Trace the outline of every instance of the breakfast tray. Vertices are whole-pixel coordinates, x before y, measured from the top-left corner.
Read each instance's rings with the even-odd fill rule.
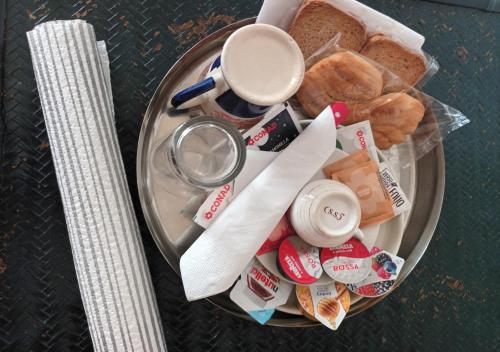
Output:
[[[257,14],[261,2],[238,0],[152,0],[120,2],[113,0],[6,0],[0,2],[0,117],[0,350],[8,352],[40,351],[93,351],[76,278],[63,211],[39,102],[25,33],[41,21],[82,18],[93,24],[98,38],[106,41],[110,57],[114,101],[120,146],[152,276],[169,352],[206,351],[364,351],[434,350],[439,345],[458,351],[494,351],[500,348],[498,325],[498,280],[489,280],[485,275],[498,261],[499,228],[498,207],[500,200],[498,146],[500,104],[498,98],[498,76],[500,41],[500,15],[423,1],[366,0],[362,1],[426,35],[425,49],[439,59],[442,69],[426,88],[426,92],[460,109],[474,121],[470,126],[459,131],[446,143],[447,165],[447,190],[440,223],[426,253],[408,280],[382,303],[344,322],[336,334],[321,327],[298,329],[263,327],[225,312],[207,301],[186,302],[180,279],[157,249],[143,217],[136,187],[136,151],[139,132],[148,103],[165,73],[186,50],[205,36],[225,24]]]
[[[173,196],[161,187],[161,181],[151,169],[151,151],[181,123],[201,112],[195,111],[184,112],[174,110],[168,107],[168,102],[173,94],[195,82],[201,77],[204,68],[218,55],[224,42],[233,31],[243,26],[255,22],[253,18],[234,23],[210,35],[198,43],[179,59],[165,76],[154,95],[147,110],[139,138],[137,160],[137,180],[141,202],[146,221],[158,247],[174,270],[179,273],[179,258],[201,233],[201,229],[191,219],[204,198],[189,197],[181,198]],[[436,149],[415,163],[411,155],[399,155],[391,163],[401,177],[401,185],[414,205],[411,213],[396,219],[386,226],[391,226],[386,232],[394,232],[394,238],[399,230],[404,231],[399,249],[398,256],[405,258],[406,262],[396,282],[396,288],[408,276],[424,253],[432,237],[440,214],[444,191],[444,156],[441,144]],[[267,324],[271,325],[293,327],[317,325],[304,317],[288,313],[289,309],[275,315]],[[250,318],[229,299],[225,293],[208,299],[212,303],[240,317]],[[352,304],[347,316],[352,316],[365,310],[383,299],[386,295],[373,299],[364,298]],[[410,165],[405,167],[400,166],[400,159],[409,160]]]

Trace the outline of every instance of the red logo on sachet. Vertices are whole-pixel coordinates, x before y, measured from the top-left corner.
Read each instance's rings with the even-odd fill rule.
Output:
[[[334,117],[336,126],[337,126],[343,123],[346,119],[348,115],[349,111],[349,110],[346,104],[341,102],[336,102],[329,105],[332,110]]]
[[[204,214],[204,216],[206,220],[210,220],[217,211],[221,205],[222,205],[225,199],[230,193],[232,186],[231,184],[225,184],[213,202],[210,206],[208,211]]]
[[[267,136],[274,130],[279,127],[278,126],[277,122],[273,122],[268,126],[263,127],[259,132],[258,132],[253,136],[248,139],[247,144],[247,145],[251,146],[255,144],[259,141],[263,139]]]

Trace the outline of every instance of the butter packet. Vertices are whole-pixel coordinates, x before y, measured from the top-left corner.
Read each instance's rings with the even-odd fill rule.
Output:
[[[379,166],[379,172],[381,180],[389,195],[392,201],[392,205],[395,216],[402,213],[411,209],[411,204],[410,202],[396,180],[392,171],[386,162],[382,162]]]
[[[404,264],[405,260],[395,255],[376,247],[374,247],[371,252],[371,270],[369,276],[365,279],[355,284],[346,284],[349,290],[361,296],[368,297],[378,297],[387,294],[392,289],[401,270]]]
[[[370,157],[374,162],[378,164],[378,157],[377,150],[372,132],[371,126],[369,121],[364,121],[345,127],[343,126],[338,128],[337,133],[337,138],[338,148],[349,154],[351,154],[361,150],[367,150]]]
[[[259,262],[254,257],[243,272],[230,293],[231,300],[255,319],[262,324],[269,320],[274,312],[274,308],[285,304],[293,290],[294,285],[284,281],[270,272]]]
[[[337,330],[344,318],[345,318],[350,307],[350,295],[345,285],[338,283],[331,283],[331,284],[308,286],[296,286],[296,293],[300,306],[299,308],[307,318],[317,320],[327,327],[332,330]]]

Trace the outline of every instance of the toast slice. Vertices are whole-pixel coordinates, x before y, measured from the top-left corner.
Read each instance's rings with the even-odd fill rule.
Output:
[[[322,0],[310,0],[305,2],[299,10],[289,29],[289,33],[296,41],[301,49],[305,59],[309,58],[312,54],[334,37],[338,33],[342,34],[339,45],[343,48],[354,51],[360,51],[365,43],[367,36],[365,25],[357,18],[332,6],[328,1]]]
[[[427,69],[427,63],[424,56],[414,52],[388,37],[382,34],[375,34],[369,38],[360,53],[385,67],[398,76],[408,85],[413,86],[423,77]]]

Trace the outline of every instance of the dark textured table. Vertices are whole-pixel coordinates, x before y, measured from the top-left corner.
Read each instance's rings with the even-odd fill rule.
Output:
[[[425,49],[437,57],[443,68],[426,88],[426,92],[466,113],[473,122],[446,140],[447,186],[441,220],[427,253],[407,281],[384,301],[368,311],[344,322],[336,334],[321,327],[309,329],[288,329],[265,327],[236,318],[204,301],[189,303],[185,300],[180,280],[161,256],[148,232],[138,201],[135,176],[136,145],[142,119],[149,100],[164,74],[180,55],[202,37],[228,23],[257,14],[261,1],[233,0],[127,0],[0,0],[1,93],[0,154],[0,351],[91,351],[92,346],[74,272],[66,227],[32,69],[25,32],[40,22],[57,19],[85,19],[94,25],[99,39],[105,39],[109,49],[117,128],[128,177],[156,291],[169,351],[330,351],[395,350],[492,351],[500,349],[500,309],[498,294],[500,287],[500,266],[498,255],[500,240],[500,149],[497,137],[500,133],[500,14],[413,0],[370,0],[366,3],[409,25],[427,37]]]

